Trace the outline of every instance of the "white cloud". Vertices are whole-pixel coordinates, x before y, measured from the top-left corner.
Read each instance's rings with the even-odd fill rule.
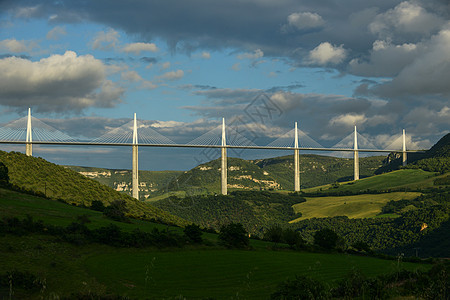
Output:
[[[135,71],[126,71],[121,74],[121,78],[124,80],[136,82],[143,80],[143,78]]]
[[[140,55],[141,52],[156,52],[159,50],[155,44],[153,43],[145,43],[139,42],[141,43],[134,43],[125,45],[122,49],[123,52],[128,53],[132,53],[136,55]]]
[[[345,115],[340,115],[335,117],[330,120],[329,124],[333,126],[338,125],[343,125],[347,127],[351,127],[355,125],[362,124],[367,120],[366,116],[363,114],[343,114]]]
[[[412,33],[427,34],[439,28],[444,22],[441,18],[434,14],[429,13],[423,8],[417,4],[405,1],[397,5],[395,8],[391,9],[384,13],[378,15],[373,22],[369,25],[369,29],[372,33],[377,34],[383,37],[389,36],[393,36],[394,33]]]
[[[231,68],[231,69],[235,71],[239,71],[241,68],[239,61],[238,63],[233,64]]]
[[[114,49],[119,40],[120,36],[118,32],[112,29],[108,29],[110,30],[107,32],[102,31],[97,33],[95,37],[92,42],[92,47],[93,49],[104,50],[104,51]]]
[[[102,62],[90,55],[79,56],[74,52],[68,51],[63,55],[53,55],[35,62],[16,57],[9,57],[0,60],[0,97],[3,105],[23,109],[27,107],[34,107],[36,111],[49,112],[59,111],[69,113],[73,111],[79,112],[88,107],[112,107],[119,103],[124,90],[106,78],[106,67]]]
[[[57,40],[61,38],[63,36],[67,35],[67,33],[64,27],[57,26],[55,27],[47,33],[46,38],[50,40]]]
[[[299,30],[301,30],[313,28],[317,28],[323,26],[325,23],[323,19],[320,15],[316,13],[306,12],[296,12],[298,13],[293,13],[288,16],[287,19],[287,26],[285,25],[282,30],[285,31],[289,29],[289,28],[293,28]]]
[[[30,41],[25,41],[23,40],[19,41],[15,39],[8,39],[0,41],[0,50],[2,50],[14,53],[28,52],[32,50],[33,48],[37,47],[37,43]]]
[[[178,80],[184,77],[184,71],[182,70],[177,70],[175,71],[171,71],[167,72],[160,76],[158,76],[159,79],[168,80]]]
[[[354,74],[362,76],[380,76],[385,77],[392,76],[396,76],[401,70],[414,61],[420,51],[419,47],[415,44],[410,43],[406,43],[399,45],[394,45],[389,42],[380,40],[376,40],[373,44],[373,48],[367,62],[356,59],[350,60],[349,67],[350,71]]]
[[[210,53],[205,51],[203,51],[201,55],[202,58],[205,59],[210,59],[211,57]]]
[[[346,51],[343,47],[343,45],[338,46],[334,46],[328,42],[324,42],[309,52],[309,62],[312,64],[324,65],[331,64],[337,64],[341,62],[345,59],[346,55]]]
[[[257,49],[252,53],[245,53],[237,55],[237,58],[240,59],[258,59],[263,57],[264,55],[263,51],[261,49]]]
[[[164,70],[165,70],[169,68],[170,68],[171,64],[170,62],[165,62],[161,64],[161,68],[159,69]]]

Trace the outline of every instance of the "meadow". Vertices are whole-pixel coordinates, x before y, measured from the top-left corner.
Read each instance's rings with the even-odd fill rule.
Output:
[[[28,234],[21,236],[8,234],[0,235],[0,270],[10,270],[27,271],[35,275],[43,284],[41,289],[31,294],[11,286],[17,298],[44,298],[68,296],[72,293],[87,293],[92,292],[103,295],[126,295],[131,298],[178,299],[181,295],[187,299],[213,297],[219,299],[258,299],[267,298],[281,281],[300,275],[308,275],[329,285],[333,284],[352,270],[357,269],[369,276],[391,273],[403,268],[410,270],[428,270],[432,265],[411,263],[336,253],[314,253],[293,251],[281,244],[273,251],[273,243],[257,240],[250,240],[251,250],[228,250],[217,245],[217,234],[205,233],[206,245],[189,245],[179,248],[159,248],[154,247],[138,248],[115,247],[92,243],[77,246],[63,241],[56,236],[37,234]],[[182,228],[133,219],[129,224],[111,221],[98,212],[42,198],[3,189],[0,189],[0,217],[23,217],[28,214],[36,220],[43,219],[45,224],[65,226],[77,220],[81,216],[87,217],[90,222],[85,224],[90,228],[97,228],[112,223],[127,231],[138,229],[148,232],[155,228],[164,229],[182,233]],[[0,297],[8,297],[10,289],[0,289]]]
[[[388,201],[411,200],[421,195],[421,193],[415,192],[391,192],[393,193],[373,194],[366,194],[347,196],[312,197],[306,197],[306,202],[300,203],[293,205],[295,213],[302,213],[301,217],[290,222],[296,222],[302,220],[313,218],[320,218],[340,216],[346,216],[349,218],[367,218],[374,217],[381,213],[382,208]]]

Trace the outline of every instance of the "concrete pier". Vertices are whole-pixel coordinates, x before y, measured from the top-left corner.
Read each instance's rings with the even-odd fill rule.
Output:
[[[32,133],[31,114],[31,108],[29,108],[28,111],[27,127],[26,140],[26,155],[28,156],[32,156]]]
[[[355,125],[354,134],[354,180],[359,180],[360,175],[359,174],[359,156],[357,138],[357,130]]]
[[[403,150],[402,161],[402,166],[406,166],[407,164],[407,159],[406,144],[406,140],[405,129],[403,129],[402,139],[403,141],[402,152]]]
[[[222,195],[227,195],[227,156],[225,128],[225,121],[223,117],[222,128],[222,141],[221,146],[222,144],[221,151],[221,191]]]
[[[301,187],[300,186],[300,165],[299,158],[298,139],[298,133],[297,122],[295,122],[295,128],[294,135],[295,133],[294,144],[295,149],[294,152],[294,190],[296,191],[300,191]]]
[[[138,146],[137,125],[136,114],[135,112],[134,117],[133,136],[132,157],[132,197],[133,197],[139,200],[139,188],[138,167]]]

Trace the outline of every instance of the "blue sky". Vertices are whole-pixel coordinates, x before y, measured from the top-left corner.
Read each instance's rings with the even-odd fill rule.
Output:
[[[339,0],[317,1],[269,0],[120,1],[116,0],[80,1],[47,1],[0,0],[0,123],[5,124],[26,115],[27,108],[31,106],[34,116],[75,138],[93,139],[130,121],[134,112],[148,126],[177,142],[187,142],[218,126],[224,116],[229,123],[238,120],[250,135],[257,135],[261,142],[269,142],[291,130],[295,121],[300,123],[300,129],[324,146],[332,146],[348,135],[356,124],[361,133],[379,148],[386,148],[405,128],[408,134],[408,148],[427,148],[448,132],[450,121],[450,50],[450,9],[447,1]],[[128,168],[130,164],[127,149],[92,149],[36,147],[35,154],[57,163],[100,166],[114,168]],[[141,160],[141,169],[187,169],[196,165],[201,154],[192,150],[146,149],[141,151],[150,158]],[[254,120],[246,112],[251,104],[262,95],[279,108],[276,115],[264,120]],[[251,153],[243,156],[271,156],[279,153]],[[23,151],[22,147],[7,146],[2,149]]]

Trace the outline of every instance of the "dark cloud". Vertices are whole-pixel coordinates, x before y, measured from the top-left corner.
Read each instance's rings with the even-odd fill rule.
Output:
[[[141,56],[140,61],[147,63],[157,63],[158,61],[158,59],[154,57],[142,57]]]

